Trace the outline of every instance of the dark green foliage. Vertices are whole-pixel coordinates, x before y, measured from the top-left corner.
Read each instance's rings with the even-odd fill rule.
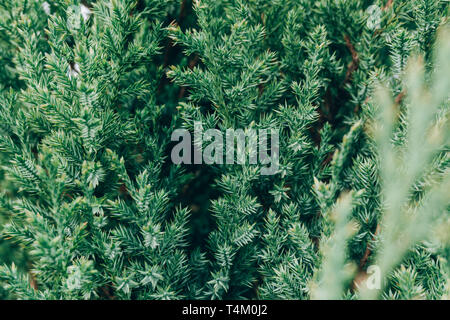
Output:
[[[448,194],[439,191],[449,186],[448,121],[450,82],[448,60],[448,1],[435,0],[393,1],[332,0],[311,1],[251,0],[203,0],[189,1],[159,0],[35,1],[17,0],[0,4],[0,298],[19,299],[294,299],[331,298],[440,299],[449,297],[449,237]],[[181,127],[193,132],[197,121],[206,129],[278,129],[280,134],[279,169],[275,175],[260,175],[263,164],[176,165],[171,162],[172,132]],[[370,265],[380,265],[385,285],[372,295],[358,288]],[[402,173],[402,189],[385,177],[388,172]],[[429,219],[409,218],[422,211],[432,212]],[[404,247],[393,245],[399,236],[405,237]],[[377,93],[381,84],[389,89],[387,94]],[[423,63],[411,63],[414,56],[422,56]],[[428,111],[416,109],[419,99]],[[398,217],[389,214],[398,207]]]

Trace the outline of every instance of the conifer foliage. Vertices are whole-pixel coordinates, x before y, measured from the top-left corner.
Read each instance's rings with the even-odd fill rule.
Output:
[[[0,299],[448,299],[450,295],[450,182],[449,169],[450,48],[449,3],[444,0],[192,0],[46,0],[1,1],[0,7]],[[278,130],[280,154],[270,159],[278,165],[274,175],[261,174],[265,163],[175,164],[171,159],[173,130],[183,128],[194,134],[200,122],[203,129]],[[207,147],[209,141],[192,141],[192,149]]]

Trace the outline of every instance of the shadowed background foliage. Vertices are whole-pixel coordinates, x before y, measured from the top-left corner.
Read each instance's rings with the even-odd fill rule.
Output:
[[[0,2],[0,299],[449,299],[449,256],[450,251],[448,125],[450,83],[448,1],[434,0],[319,0],[155,0],[41,1],[18,0]],[[261,165],[174,165],[170,159],[172,131],[180,127],[193,131],[195,121],[202,121],[204,129],[280,129],[279,172],[272,176],[260,176]],[[373,265],[381,276],[378,289],[366,287]]]

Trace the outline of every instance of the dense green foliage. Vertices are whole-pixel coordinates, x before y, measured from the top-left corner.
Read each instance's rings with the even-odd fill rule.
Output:
[[[448,1],[434,0],[246,0],[108,0],[86,1],[70,0],[0,1],[0,298],[11,299],[346,299],[369,298],[396,299],[448,299],[450,295],[449,136],[448,121],[450,102],[450,33],[448,23]],[[194,122],[201,121],[205,129],[278,129],[280,133],[279,171],[274,175],[260,175],[262,164],[208,165],[173,165],[171,133],[179,127],[194,131]],[[377,267],[382,277],[380,289],[368,289],[364,284],[372,265]]]

